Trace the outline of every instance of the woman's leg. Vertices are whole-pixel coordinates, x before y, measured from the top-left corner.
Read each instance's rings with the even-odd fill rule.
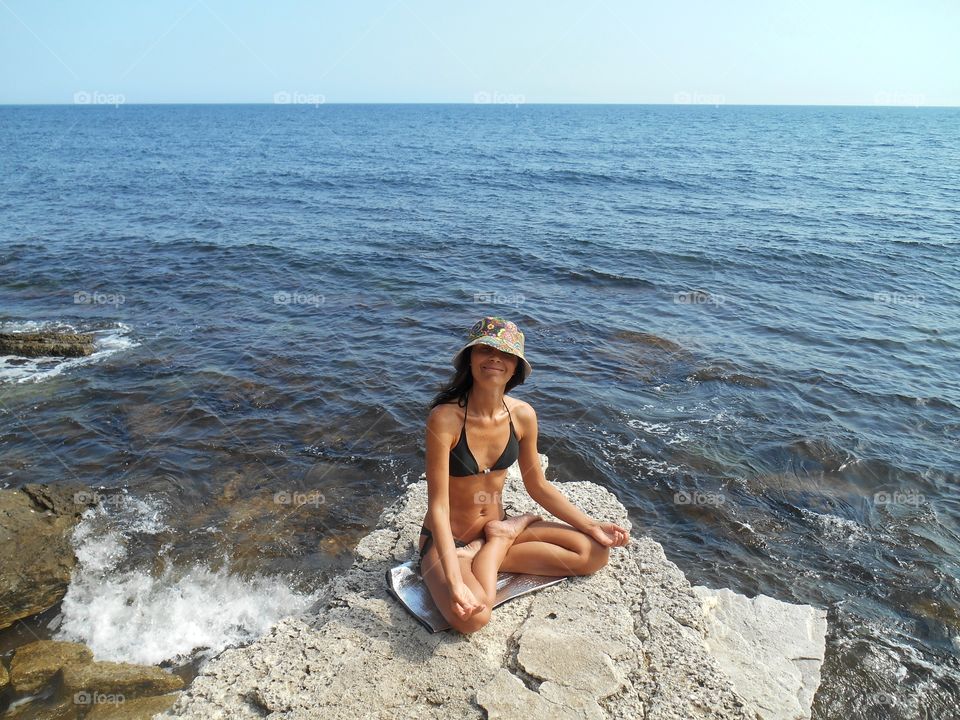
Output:
[[[480,629],[488,622],[490,615],[489,607],[477,612],[465,619],[453,612],[452,602],[435,543],[431,542],[429,547],[423,556],[421,575],[435,604],[443,616],[452,627],[462,633],[470,633]],[[470,568],[479,547],[479,540],[457,549],[461,575],[465,584],[471,589],[477,599],[482,601],[484,590]]]
[[[472,569],[473,574],[484,590],[484,596],[479,599],[487,605],[486,612],[491,609],[496,597],[496,582],[498,573],[502,568],[502,564],[511,546],[523,530],[531,524],[539,520],[540,516],[529,513],[497,521],[489,521],[484,528],[486,542],[473,560]]]
[[[606,565],[609,557],[609,549],[587,535],[564,523],[540,520],[527,526],[512,543],[499,566],[499,571],[556,576],[589,575]]]

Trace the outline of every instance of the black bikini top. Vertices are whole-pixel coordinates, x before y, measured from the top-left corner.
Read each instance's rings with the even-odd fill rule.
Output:
[[[512,421],[512,416],[504,400],[504,406],[507,410],[510,419],[509,424],[510,433],[507,445],[498,460],[490,467],[483,471],[479,469],[477,462],[467,444],[466,431],[467,398],[465,398],[463,427],[457,444],[450,453],[449,466],[449,473],[451,477],[464,477],[508,468],[519,458],[519,446]]]

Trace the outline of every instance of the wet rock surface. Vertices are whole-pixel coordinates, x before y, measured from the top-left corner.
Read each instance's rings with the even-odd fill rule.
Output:
[[[76,561],[70,541],[72,532],[83,511],[95,503],[94,493],[79,485],[44,485],[30,484],[16,490],[0,490],[0,629],[10,626],[16,621],[44,611],[57,603],[66,592]]]
[[[176,691],[183,687],[183,679],[156,666],[96,661],[91,651],[83,644],[42,639],[25,645],[15,650],[10,666],[11,706],[2,717],[8,718],[100,718],[129,719],[150,717],[169,708],[176,698]]]
[[[0,333],[0,355],[11,355],[25,357],[81,357],[91,355],[94,351],[94,338],[92,334],[49,331],[38,332]]]
[[[78,643],[41,640],[23,646],[17,649],[11,663],[11,683],[15,692],[22,694],[36,693],[51,681],[58,672],[68,665],[93,661],[93,653],[85,646]]]

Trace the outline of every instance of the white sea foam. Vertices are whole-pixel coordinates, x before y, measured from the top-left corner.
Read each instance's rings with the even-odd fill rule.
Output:
[[[668,423],[661,423],[649,422],[636,418],[627,419],[627,425],[636,430],[640,430],[653,435],[665,438],[665,444],[670,445],[685,442],[691,437],[681,429],[674,426]]]
[[[855,521],[830,514],[819,513],[805,508],[801,508],[802,516],[814,525],[821,537],[836,541],[843,540],[850,546],[855,542],[866,538],[867,532],[864,527]]]
[[[121,569],[120,564],[127,558],[131,542],[140,534],[152,534],[168,530],[162,519],[162,505],[152,498],[140,499],[117,495],[102,500],[99,507],[87,511],[72,536],[78,561],[62,605],[61,618],[55,639],[84,642],[99,660],[155,664],[168,660],[180,663],[195,655],[210,656],[229,646],[250,642],[270,629],[284,617],[304,611],[314,603],[317,596],[294,592],[283,579],[257,576],[247,579],[231,575],[226,567],[215,571],[198,563],[188,567],[169,567],[156,577],[148,568]]]
[[[79,366],[97,363],[119,352],[135,347],[140,344],[128,337],[131,327],[119,321],[111,328],[88,331],[94,335],[94,352],[89,356],[73,358],[51,357],[24,358],[12,355],[0,356],[0,383],[13,383],[40,382],[61,374],[66,370]],[[0,323],[0,332],[33,332],[45,330],[55,330],[67,332],[77,332],[76,328],[68,323],[54,322],[23,321]]]

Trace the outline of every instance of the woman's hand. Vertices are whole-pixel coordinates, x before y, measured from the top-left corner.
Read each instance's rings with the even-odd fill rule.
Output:
[[[462,581],[451,584],[449,588],[452,603],[452,610],[462,619],[466,620],[476,612],[482,611],[485,606],[479,602],[470,588]]]
[[[586,534],[593,538],[602,545],[609,547],[625,546],[629,543],[630,539],[628,531],[613,523],[607,522],[593,522],[587,529]]]

